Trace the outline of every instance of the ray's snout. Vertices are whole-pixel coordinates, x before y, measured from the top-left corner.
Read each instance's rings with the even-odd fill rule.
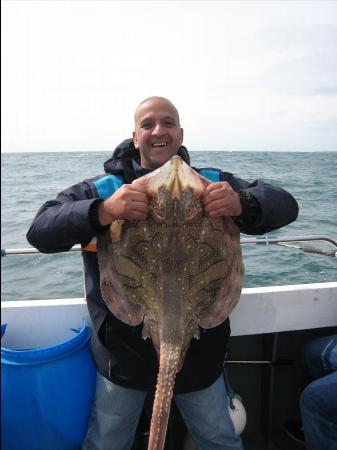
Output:
[[[193,190],[195,196],[199,198],[201,197],[205,187],[200,176],[191,167],[186,164],[180,156],[176,155],[170,159],[167,163],[152,173],[148,180],[148,193],[153,197],[157,191],[158,193],[160,186],[170,193],[172,199],[176,199],[180,200],[182,193],[188,190]]]
[[[176,155],[170,160],[173,177],[171,185],[169,186],[172,199],[177,199],[178,201],[181,197],[181,194],[184,189],[184,186],[182,174],[184,169],[183,164],[185,164],[183,160],[178,156]]]

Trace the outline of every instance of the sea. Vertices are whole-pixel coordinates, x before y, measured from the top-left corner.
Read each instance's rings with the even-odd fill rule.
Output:
[[[295,222],[266,235],[268,239],[274,237],[319,235],[337,240],[337,152],[319,152],[214,151],[196,152],[190,151],[191,165],[195,167],[216,167],[249,181],[260,179],[281,187],[291,192],[298,202],[300,210],[298,218]],[[6,250],[30,247],[26,239],[26,233],[38,209],[45,201],[55,198],[58,192],[83,180],[103,173],[103,164],[112,154],[108,151],[97,152],[3,153],[1,159],[1,248]],[[39,254],[2,257],[1,284],[1,299],[10,301],[40,299],[74,298],[83,297],[82,261],[80,252],[57,254]],[[337,251],[331,245],[324,242],[308,242],[304,244],[293,243],[288,247],[273,244],[267,245],[241,244],[246,275],[244,287],[273,286],[337,281],[337,258],[301,250],[300,246],[305,248],[309,245],[330,252]]]

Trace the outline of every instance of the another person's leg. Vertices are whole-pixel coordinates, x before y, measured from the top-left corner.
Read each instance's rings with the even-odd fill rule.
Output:
[[[302,393],[300,401],[301,413],[305,438],[305,443],[307,450],[337,450],[337,370],[309,384]]]
[[[337,369],[337,335],[333,335],[311,340],[305,346],[303,352],[303,359],[305,375],[305,387],[314,380],[327,375]],[[285,432],[293,439],[299,443],[305,445],[305,439],[303,425],[302,421],[290,420],[285,423]],[[332,393],[332,395],[337,395],[337,394]]]
[[[234,426],[229,414],[227,392],[222,375],[217,381],[207,388],[202,390],[190,393],[175,395],[174,399],[189,430],[199,450],[222,450],[243,449],[241,438],[235,435]]]
[[[88,429],[87,434],[82,444],[82,450],[129,450],[132,446],[139,419],[144,403],[146,392],[129,389],[114,384],[97,373],[97,380],[96,389],[93,407]]]
[[[317,379],[328,374],[337,369],[336,353],[337,351],[337,335],[333,335],[312,340],[307,343],[304,348],[304,360],[307,371],[312,380]]]

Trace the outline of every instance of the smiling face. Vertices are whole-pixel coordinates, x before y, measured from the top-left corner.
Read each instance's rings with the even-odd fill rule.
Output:
[[[178,113],[174,106],[166,99],[153,97],[140,104],[135,113],[135,130],[133,133],[133,141],[135,146],[140,152],[141,163],[142,167],[153,169],[160,167],[176,154],[183,141],[183,131],[180,126]]]

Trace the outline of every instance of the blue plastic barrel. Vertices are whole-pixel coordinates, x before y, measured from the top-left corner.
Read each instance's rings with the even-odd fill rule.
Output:
[[[14,350],[1,348],[1,368],[2,372],[1,389],[1,426],[2,430],[1,445],[3,450],[71,450],[78,449],[86,433],[95,389],[96,371],[89,348],[90,343],[91,329],[84,324],[83,328],[76,331],[75,336],[60,344],[43,348],[27,350]]]

